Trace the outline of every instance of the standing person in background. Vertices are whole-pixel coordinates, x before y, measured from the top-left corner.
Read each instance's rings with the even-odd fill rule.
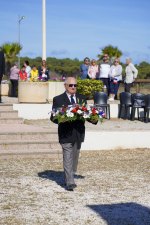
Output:
[[[109,95],[109,83],[110,85],[109,75],[110,69],[109,58],[108,54],[104,54],[103,56],[103,60],[99,67],[99,74],[98,79],[100,79],[103,83],[105,87],[106,85],[107,91],[108,97]]]
[[[42,64],[38,69],[39,76],[39,80],[48,81],[50,78],[50,72],[46,64],[46,60],[42,60]]]
[[[122,67],[119,63],[119,59],[117,57],[114,61],[114,66],[113,64],[110,68],[109,76],[110,78],[110,94],[109,101],[114,101],[115,96],[117,96],[117,94],[119,87],[120,82],[122,79]]]
[[[87,56],[85,59],[84,57],[84,63],[80,65],[80,77],[83,81],[83,79],[87,79],[88,77],[88,71],[90,60]]]
[[[10,76],[11,86],[12,84],[11,89],[11,97],[17,97],[18,96],[17,91],[18,91],[18,87],[19,73],[19,69],[17,63],[16,63],[11,67],[10,72]]]
[[[0,53],[0,104],[1,102],[1,84],[2,78],[5,72],[5,59],[4,54],[1,50]]]
[[[98,73],[98,64],[97,66],[96,61],[97,60],[93,59],[92,58],[91,63],[88,69],[88,75],[90,79],[96,79],[96,77]]]
[[[130,90],[135,79],[136,77],[137,79],[138,71],[132,63],[132,59],[131,58],[127,58],[126,61],[126,65],[125,74],[126,72],[125,77],[125,81],[124,79],[125,83],[125,92],[130,92]]]
[[[38,79],[38,71],[35,65],[33,65],[30,73],[30,81],[37,81]]]
[[[25,81],[27,80],[27,74],[25,70],[25,67],[24,64],[19,72],[19,76],[20,80]]]
[[[26,60],[24,63],[26,74],[27,72],[27,80],[30,80],[30,76],[31,68],[29,65],[29,61]]]

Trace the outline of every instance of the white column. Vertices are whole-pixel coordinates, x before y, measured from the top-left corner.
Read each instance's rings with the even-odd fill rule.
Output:
[[[46,0],[42,0],[42,59],[45,60],[46,60]]]

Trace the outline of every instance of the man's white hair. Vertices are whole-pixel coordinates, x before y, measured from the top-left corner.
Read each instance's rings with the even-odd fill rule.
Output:
[[[125,59],[129,61],[132,62],[132,59],[129,57],[128,57]]]
[[[76,80],[76,78],[72,76],[69,76],[68,78],[67,76],[64,82],[65,85],[70,77],[71,78],[72,78]]]

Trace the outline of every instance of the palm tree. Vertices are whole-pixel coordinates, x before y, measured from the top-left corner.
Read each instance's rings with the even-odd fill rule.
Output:
[[[5,55],[6,65],[6,72],[7,76],[10,70],[11,65],[16,61],[17,61],[17,56],[21,50],[22,48],[23,47],[19,44],[15,42],[13,43],[4,43],[1,47],[1,48],[3,51]]]
[[[114,58],[117,58],[115,57],[120,58],[122,56],[122,52],[117,48],[119,47],[114,47],[111,45],[109,45],[105,47],[101,50],[102,52],[102,54],[98,55],[98,58],[101,60],[104,54],[108,54],[110,58],[110,60],[113,64]]]

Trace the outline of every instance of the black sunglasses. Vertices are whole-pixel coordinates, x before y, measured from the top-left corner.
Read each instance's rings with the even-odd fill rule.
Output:
[[[77,87],[77,84],[68,84],[69,87]]]

